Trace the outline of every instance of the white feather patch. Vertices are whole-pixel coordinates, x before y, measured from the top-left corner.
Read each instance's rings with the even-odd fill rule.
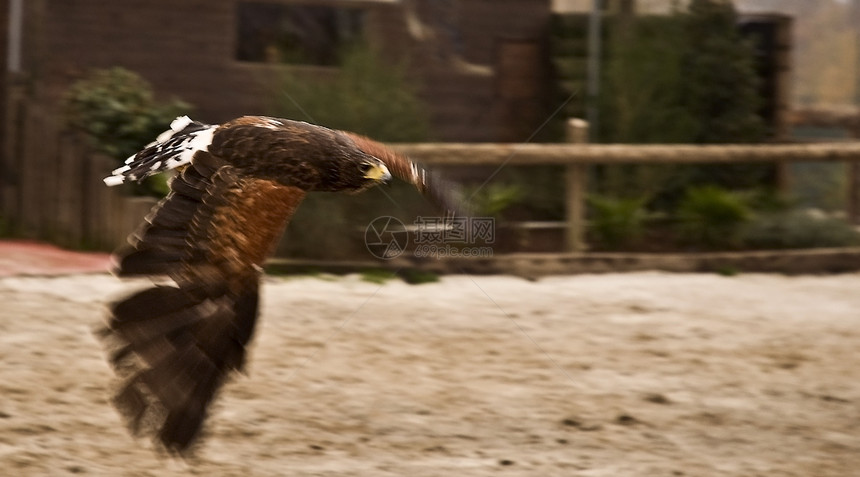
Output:
[[[170,125],[171,130],[177,132],[182,130],[186,127],[192,123],[192,120],[186,115],[175,118]]]
[[[170,125],[170,129],[163,132],[157,136],[156,140],[149,145],[153,145],[166,142],[176,133],[183,130],[183,129],[193,122],[188,116],[180,116],[173,120]]]
[[[175,119],[170,126],[170,130],[164,132],[142,152],[131,156],[124,162],[127,164],[112,171],[112,175],[104,179],[105,185],[112,186],[124,183],[126,180],[135,181],[141,180],[158,172],[176,168],[190,163],[196,151],[207,151],[218,125],[213,125],[175,137],[194,122],[187,116],[182,116]]]
[[[170,169],[177,167],[181,165],[190,163],[193,156],[197,151],[207,151],[210,144],[211,144],[215,130],[218,126],[213,126],[195,133],[193,135],[184,150],[179,156],[180,160],[174,163],[169,166]]]
[[[115,175],[119,175],[131,169],[131,167],[129,166],[123,166],[121,167],[116,169],[112,171],[112,174]]]
[[[108,186],[114,186],[122,184],[124,181],[124,177],[115,175],[111,175],[111,176],[106,177],[103,179],[104,183]]]

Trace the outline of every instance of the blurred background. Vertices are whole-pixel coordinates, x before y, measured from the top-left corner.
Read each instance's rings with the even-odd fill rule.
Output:
[[[556,143],[575,142],[639,144],[795,144],[849,142],[860,134],[860,0],[690,0],[362,0],[122,2],[99,0],[2,0],[0,4],[0,54],[6,67],[1,93],[0,234],[44,239],[73,248],[112,249],[167,190],[164,177],[117,191],[102,187],[99,179],[166,128],[173,117],[184,114],[212,124],[249,114],[281,116],[359,132],[392,143],[462,143],[461,162],[438,168],[465,184],[465,193],[478,215],[496,218],[496,253],[594,251],[677,252],[857,246],[858,169],[853,162],[735,159],[720,165],[682,160],[602,164],[598,161],[583,167],[572,199],[571,166],[538,159],[528,164],[473,161],[468,143]],[[406,223],[435,212],[407,186],[351,197],[317,194],[305,202],[279,251],[279,257],[313,259],[368,258],[361,231],[377,215],[395,215]],[[579,215],[582,236],[571,242],[571,215]],[[573,133],[568,126],[571,117],[589,121]]]
[[[497,476],[856,476],[860,467],[860,368],[856,365],[860,326],[860,47],[860,0],[0,0],[0,251],[0,468],[9,475],[428,476],[451,475]],[[129,435],[108,401],[111,373],[92,331],[113,299],[152,284],[149,279],[121,280],[107,274],[109,256],[167,191],[167,177],[108,189],[101,180],[184,113],[209,124],[251,114],[280,116],[370,134],[461,183],[477,218],[492,219],[493,231],[439,246],[492,248],[492,256],[420,261],[412,243],[397,260],[374,260],[365,244],[367,227],[379,216],[394,216],[404,224],[432,223],[438,213],[410,187],[376,188],[360,195],[310,194],[294,218],[264,280],[260,330],[250,351],[250,372],[227,385],[211,415],[211,436],[194,459],[175,463]],[[278,276],[300,268],[310,276]]]

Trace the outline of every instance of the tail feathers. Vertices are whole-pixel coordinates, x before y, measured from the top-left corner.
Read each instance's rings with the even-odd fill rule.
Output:
[[[125,245],[114,253],[113,273],[120,277],[170,275],[178,270],[186,255],[179,247],[172,249],[136,248],[130,245]]]
[[[104,181],[109,186],[117,185],[129,181],[140,181],[154,174],[179,167],[190,163],[192,158],[197,151],[206,150],[211,142],[213,133],[217,126],[209,125],[192,120],[186,116],[182,116],[173,121],[170,129],[160,134],[155,141],[147,145],[143,150],[128,158],[123,166],[114,170]]]
[[[134,435],[151,437],[168,451],[181,454],[187,452],[199,436],[207,415],[207,409],[230,372],[241,369],[244,363],[246,346],[252,336],[257,314],[257,289],[255,284],[239,296],[226,294],[219,297],[204,296],[171,286],[159,286],[136,293],[112,306],[108,323],[98,334],[108,348],[110,362],[122,384],[112,400]]]

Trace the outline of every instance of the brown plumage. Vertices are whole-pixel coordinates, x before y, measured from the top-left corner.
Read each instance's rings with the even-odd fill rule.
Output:
[[[109,360],[123,382],[113,401],[135,435],[150,435],[169,452],[185,453],[199,436],[209,405],[230,371],[243,369],[246,347],[253,334],[257,313],[260,270],[304,196],[311,191],[360,191],[389,180],[392,174],[410,183],[451,215],[455,201],[447,184],[389,148],[363,136],[284,119],[261,117],[243,117],[219,126],[203,125],[185,117],[176,119],[170,129],[104,181],[110,185],[143,178],[166,169],[181,169],[171,183],[171,192],[150,212],[141,228],[129,237],[129,243],[115,253],[115,271],[118,276],[168,276],[173,283],[140,291],[111,305],[107,324],[99,333],[109,348]]]

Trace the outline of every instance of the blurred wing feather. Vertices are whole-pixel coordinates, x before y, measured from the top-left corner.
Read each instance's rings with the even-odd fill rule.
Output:
[[[469,212],[459,188],[455,183],[444,179],[437,173],[429,171],[419,164],[396,152],[382,144],[360,135],[349,132],[341,131],[354,141],[359,148],[383,161],[393,176],[412,185],[432,203],[444,211],[448,217],[469,215]]]
[[[257,318],[259,270],[304,196],[303,190],[241,175],[232,166],[216,164],[211,157],[200,157],[200,167],[193,163],[172,181],[170,194],[154,208],[143,227],[131,236],[128,245],[117,253],[117,273],[122,276],[151,275],[168,275],[176,282],[176,286],[160,286],[139,292],[112,305],[107,325],[99,334],[109,346],[111,364],[124,383],[113,401],[135,434],[151,436],[170,452],[185,453],[199,435],[210,403],[231,370],[241,370]]]

